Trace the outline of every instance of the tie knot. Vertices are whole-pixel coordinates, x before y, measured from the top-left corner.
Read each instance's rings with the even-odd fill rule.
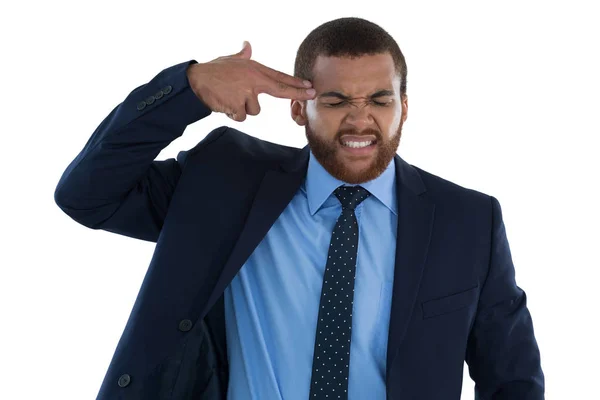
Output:
[[[344,208],[348,208],[353,210],[365,199],[371,195],[367,190],[360,186],[339,186],[334,192],[334,193],[341,203]]]

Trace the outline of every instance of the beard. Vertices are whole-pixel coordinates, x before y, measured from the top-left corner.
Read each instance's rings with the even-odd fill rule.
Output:
[[[384,139],[381,133],[371,129],[367,129],[360,133],[355,130],[347,130],[339,131],[331,140],[323,139],[310,128],[309,124],[305,125],[306,135],[310,149],[318,162],[335,178],[344,182],[351,184],[359,184],[367,182],[376,178],[382,174],[386,169],[395,156],[400,143],[403,121],[401,120],[398,128],[395,134],[390,138]],[[352,168],[350,160],[345,160],[338,154],[343,150],[340,138],[344,135],[374,135],[376,139],[374,155],[370,156],[372,159],[368,166],[360,169]]]

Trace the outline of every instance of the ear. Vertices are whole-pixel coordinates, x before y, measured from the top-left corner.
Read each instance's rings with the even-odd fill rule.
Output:
[[[408,99],[406,94],[405,93],[402,97],[402,101],[401,99],[403,113],[402,114],[402,120],[403,124],[405,122],[407,118],[408,108]]]
[[[306,101],[292,99],[291,102],[291,110],[290,108],[292,118],[299,126],[303,126],[307,124],[306,105]]]

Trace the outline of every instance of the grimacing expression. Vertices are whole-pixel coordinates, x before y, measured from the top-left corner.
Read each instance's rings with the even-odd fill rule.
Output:
[[[318,56],[313,69],[313,87],[316,91],[315,99],[303,101],[291,100],[291,116],[300,126],[304,125],[309,146],[316,159],[331,175],[340,180],[352,184],[360,184],[374,179],[383,173],[396,154],[400,142],[402,126],[407,116],[407,96],[400,97],[400,76],[396,73],[393,60],[389,53],[374,54],[354,58]],[[361,147],[371,142],[367,147]]]

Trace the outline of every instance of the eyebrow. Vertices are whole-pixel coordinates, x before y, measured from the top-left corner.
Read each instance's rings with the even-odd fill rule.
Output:
[[[338,98],[342,100],[349,100],[352,98],[347,96],[346,96],[339,92],[333,91],[328,91],[330,92],[326,92],[319,95],[318,98],[331,97]],[[375,93],[369,96],[371,99],[374,98],[382,97],[387,96],[391,96],[395,95],[393,90],[380,90]]]

